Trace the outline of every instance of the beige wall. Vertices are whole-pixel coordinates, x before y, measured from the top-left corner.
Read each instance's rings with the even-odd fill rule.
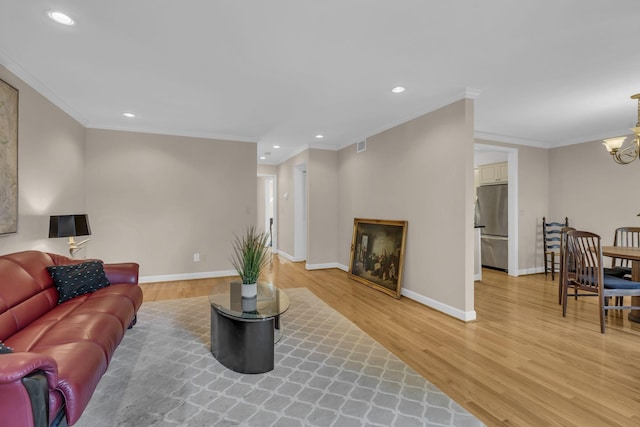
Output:
[[[294,170],[297,165],[304,164],[308,164],[308,160],[309,154],[307,150],[278,165],[277,190],[277,196],[278,224],[277,229],[278,236],[277,240],[278,244],[278,251],[282,253],[286,258],[294,259],[295,216],[295,199],[294,176]],[[283,197],[286,193],[287,197]]]
[[[327,266],[335,266],[338,256],[338,152],[332,151],[310,149],[308,155],[307,179],[308,183],[308,229],[307,266],[313,268]]]
[[[140,262],[142,276],[151,276],[232,270],[229,260],[234,233],[241,233],[246,226],[255,224],[257,196],[256,187],[256,144],[250,143],[91,129],[87,131],[87,150],[86,173],[87,209],[90,215],[93,231],[90,254],[112,262],[129,260]],[[195,263],[192,257],[195,252],[200,254],[200,263]]]
[[[257,193],[256,219],[256,226],[259,232],[268,232],[268,230],[265,230],[264,222],[265,210],[265,188],[267,177],[263,176],[257,176],[257,185],[256,189]]]
[[[268,175],[277,176],[278,172],[278,166],[276,165],[263,165],[259,164],[258,166],[257,164],[257,174],[260,175]]]
[[[640,226],[640,219],[637,215],[640,211],[640,194],[637,189],[640,176],[640,160],[628,165],[618,165],[612,160],[599,140],[550,150],[550,176],[549,185],[550,215],[554,218],[568,217],[572,227],[600,234],[604,245],[613,244],[613,235],[615,228],[625,226]]]
[[[85,128],[6,69],[0,65],[0,78],[19,90],[18,169],[18,232],[13,234],[0,235],[0,254],[31,249],[38,249],[68,255],[68,246],[65,239],[48,239],[49,215],[83,213],[85,209],[84,163],[85,151],[84,144]]]
[[[520,146],[518,150],[518,165],[519,177],[518,181],[519,203],[518,209],[519,221],[519,272],[524,273],[531,273],[543,271],[543,264],[542,217],[550,218],[549,203],[549,149]]]
[[[338,156],[336,151],[309,149],[280,164],[278,168],[277,202],[278,206],[278,249],[285,257],[298,261],[304,261],[295,257],[295,206],[296,202],[295,179],[295,169],[304,163],[306,168],[307,214],[307,242],[305,259],[307,268],[321,268],[337,266],[337,238],[338,174],[337,170]]]
[[[340,150],[338,157],[339,189],[338,208],[338,255],[340,264],[348,265],[354,218],[372,218],[408,221],[403,287],[414,297],[430,305],[459,317],[474,317],[473,308],[473,106],[473,100],[462,100],[367,139],[367,150],[357,154],[354,145]]]

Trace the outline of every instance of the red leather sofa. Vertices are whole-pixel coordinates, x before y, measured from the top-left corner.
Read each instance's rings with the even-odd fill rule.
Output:
[[[77,264],[83,262],[58,255],[36,251],[26,251],[0,256],[0,340],[15,352],[0,355],[0,424],[15,427],[35,427],[56,425],[66,418],[67,425],[74,425],[86,407],[100,379],[106,371],[113,354],[125,333],[135,322],[137,312],[142,303],[142,292],[138,282],[138,263],[104,264],[104,271],[111,285],[90,293],[84,294],[58,304],[58,292],[46,266]]]

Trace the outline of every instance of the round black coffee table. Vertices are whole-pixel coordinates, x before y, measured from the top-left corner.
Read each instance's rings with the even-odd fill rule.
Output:
[[[274,345],[282,336],[280,317],[289,307],[289,299],[285,292],[270,284],[258,283],[257,290],[257,296],[253,298],[246,298],[241,295],[241,282],[232,282],[215,286],[209,296],[211,307],[211,352],[218,361],[231,370],[241,373],[253,374],[271,371],[274,367]]]

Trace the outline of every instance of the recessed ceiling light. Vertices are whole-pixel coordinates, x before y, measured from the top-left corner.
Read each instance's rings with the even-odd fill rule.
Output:
[[[61,12],[53,11],[48,12],[49,17],[56,22],[64,25],[71,26],[75,24],[74,20],[67,15]]]
[[[407,89],[401,86],[397,86],[390,90],[394,93],[401,93],[405,91]]]
[[[260,156],[260,160],[266,160],[266,156]]]
[[[273,148],[275,149],[279,149],[280,147],[280,145],[274,145]]]
[[[321,139],[324,138],[324,135],[320,134],[319,134],[315,135],[316,140],[317,139]]]
[[[136,117],[134,113],[129,112],[126,112],[122,113],[122,115],[128,118],[132,118]]]

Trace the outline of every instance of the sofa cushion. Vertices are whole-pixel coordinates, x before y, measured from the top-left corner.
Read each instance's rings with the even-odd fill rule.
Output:
[[[8,339],[7,344],[19,351],[37,351],[42,348],[64,344],[85,341],[93,343],[103,350],[105,358],[109,360],[123,337],[126,329],[123,325],[126,321],[118,317],[125,316],[128,321],[133,318],[133,307],[128,299],[121,299],[124,310],[113,313],[107,312],[93,312],[82,307],[92,298],[81,296],[59,306],[41,317]]]
[[[134,305],[130,299],[123,295],[103,293],[103,289],[92,294],[74,309],[73,316],[77,316],[85,314],[90,315],[95,315],[108,314],[119,320],[123,330],[126,330],[132,322],[136,312]],[[119,285],[122,287],[132,287],[129,285]],[[112,287],[117,285],[111,285],[108,289]]]
[[[605,275],[603,280],[605,289],[640,289],[640,282],[637,282],[613,276]]]
[[[58,291],[59,295],[58,304],[83,294],[94,292],[111,284],[105,274],[102,262],[98,261],[89,261],[80,264],[59,266],[47,266],[47,269],[51,275],[54,281],[54,285]]]
[[[45,267],[52,264],[52,259],[35,252],[33,257],[35,261],[29,262],[29,257],[18,254],[12,254],[0,257],[0,340],[5,341],[15,333],[57,305],[58,292],[53,285],[53,281]],[[39,273],[32,264],[40,264],[40,269]]]

